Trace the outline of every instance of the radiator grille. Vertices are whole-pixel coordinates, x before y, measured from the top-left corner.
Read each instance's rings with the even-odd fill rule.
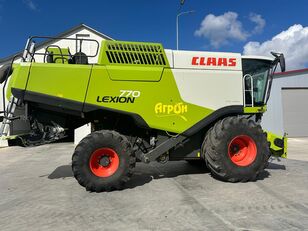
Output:
[[[106,57],[105,61],[108,61],[109,64],[124,64],[131,65],[162,66],[166,66],[167,62],[164,50],[161,44],[149,43],[140,43],[126,42],[108,41],[104,41],[103,53]]]

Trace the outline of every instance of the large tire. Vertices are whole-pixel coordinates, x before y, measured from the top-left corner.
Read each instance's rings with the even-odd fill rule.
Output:
[[[207,133],[204,141],[202,145],[202,154],[214,177],[224,181],[233,182],[243,182],[255,180],[259,173],[262,172],[267,165],[270,154],[269,146],[267,141],[266,134],[262,131],[261,126],[256,124],[253,120],[250,120],[242,116],[238,116],[236,117],[227,117],[217,122]]]
[[[136,159],[130,143],[126,137],[114,131],[101,130],[103,131],[97,131],[92,133],[87,136],[78,144],[72,157],[72,171],[79,184],[85,187],[89,191],[101,192],[102,191],[109,191],[115,189],[120,189],[130,178],[136,163]]]

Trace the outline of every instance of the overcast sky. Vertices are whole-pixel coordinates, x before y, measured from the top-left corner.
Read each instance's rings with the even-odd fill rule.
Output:
[[[308,67],[308,25],[307,0],[298,0],[294,1],[284,0],[196,0],[187,0],[180,11],[195,10],[194,14],[180,16],[180,49],[193,50],[227,51],[248,54],[268,55],[271,50],[285,53],[289,70]],[[51,0],[0,0],[0,26],[1,30],[0,57],[4,57],[22,49],[28,36],[33,35],[47,35],[54,36],[80,23],[84,23],[116,39],[123,40],[162,42],[165,48],[175,49],[176,44],[175,35],[175,19],[179,9],[179,0],[131,0],[95,1]]]

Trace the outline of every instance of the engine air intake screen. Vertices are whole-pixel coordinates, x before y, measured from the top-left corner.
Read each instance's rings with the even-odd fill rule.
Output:
[[[167,59],[163,48],[161,44],[157,43],[144,43],[132,42],[110,41],[102,41],[102,51],[100,54],[99,63],[107,65],[113,64],[128,65],[155,66],[159,66],[163,67],[168,65]]]

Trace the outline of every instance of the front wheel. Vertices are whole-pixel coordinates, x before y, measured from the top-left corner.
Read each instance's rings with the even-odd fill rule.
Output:
[[[207,133],[202,146],[202,153],[205,160],[213,175],[219,179],[231,182],[245,182],[251,180],[255,180],[259,173],[262,172],[267,165],[268,160],[270,156],[269,146],[267,140],[266,135],[262,130],[260,126],[253,121],[241,116],[235,117],[228,117],[217,122]]]
[[[108,131],[104,130],[100,131],[94,132],[84,138],[77,146],[72,158],[72,171],[79,184],[85,187],[89,191],[101,192],[102,191],[109,191],[113,189],[119,189],[129,180],[135,166],[136,160],[129,141],[126,137],[114,131]]]

